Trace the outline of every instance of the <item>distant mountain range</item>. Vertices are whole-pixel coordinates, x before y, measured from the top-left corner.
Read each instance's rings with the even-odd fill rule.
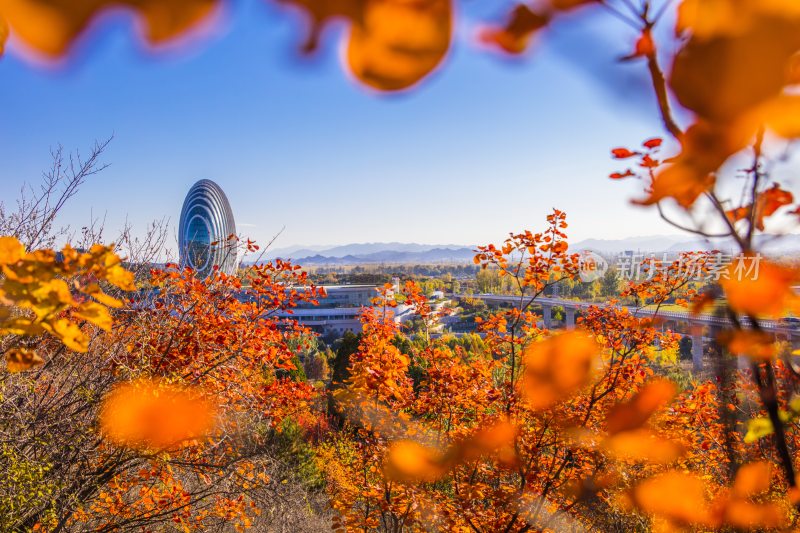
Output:
[[[336,257],[319,254],[311,256],[293,259],[293,262],[303,265],[333,265],[378,264],[384,263],[395,264],[420,264],[443,263],[466,263],[471,262],[475,254],[472,248],[463,247],[459,248],[437,248],[421,251],[405,251],[387,250],[364,254]]]
[[[294,246],[271,250],[261,259],[268,260],[277,258],[290,259],[296,264],[307,265],[345,265],[390,263],[395,264],[463,263],[472,262],[475,246],[426,244],[393,242],[385,243],[357,243],[335,246]],[[683,236],[646,236],[620,239],[586,239],[570,246],[571,251],[591,250],[604,255],[612,256],[628,251],[639,253],[651,253],[693,251],[717,249],[729,253],[736,248],[731,240],[717,240],[711,243],[698,239],[688,239]],[[777,239],[773,236],[763,235],[757,239],[758,248],[771,255],[800,254],[800,235],[792,234]]]
[[[724,253],[730,253],[738,250],[735,242],[731,239],[688,239],[682,236],[648,236],[612,240],[594,239],[588,239],[578,242],[569,248],[574,251],[591,250],[604,255],[615,255],[628,251],[639,253],[676,253],[688,251],[719,250]],[[754,245],[765,254],[780,256],[781,255],[800,254],[800,235],[790,234],[778,237],[773,235],[757,235]]]
[[[344,265],[389,263],[400,264],[447,263],[461,263],[471,261],[474,255],[473,248],[460,245],[448,245],[391,242],[387,243],[355,243],[331,247],[321,246],[295,246],[271,250],[261,259],[268,260],[277,258],[290,259],[296,264],[307,265]]]
[[[387,252],[424,253],[433,250],[455,250],[468,248],[461,245],[445,245],[391,242],[377,242],[373,243],[357,243],[335,246],[296,246],[271,250],[265,255],[266,259],[280,258],[287,259],[296,259],[314,256],[319,256],[331,258],[344,258],[350,256],[358,257]]]

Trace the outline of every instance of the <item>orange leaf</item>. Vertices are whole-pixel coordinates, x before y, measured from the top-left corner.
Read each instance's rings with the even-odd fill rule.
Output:
[[[762,461],[742,465],[737,471],[732,490],[734,496],[742,498],[756,496],[769,490],[771,483],[772,467],[768,462]]]
[[[761,504],[756,504],[740,499],[734,499],[726,505],[724,513],[724,520],[727,524],[744,529],[765,528],[770,529],[783,528],[788,525],[788,517],[786,509],[780,505],[773,502]]]
[[[762,17],[778,17],[786,19],[797,18],[800,14],[800,6],[793,0],[769,0],[761,2],[747,2],[743,3],[737,0],[682,0],[678,10],[677,28],[679,32],[690,31],[693,36],[704,39],[741,35],[751,28]]]
[[[731,220],[731,222],[735,223],[741,220],[745,220],[749,219],[752,207],[753,206],[749,205],[732,209],[725,212],[726,216]]]
[[[707,14],[689,18],[689,12],[682,5],[684,24],[691,25],[695,33],[675,58],[670,83],[679,102],[705,119],[721,124],[730,124],[764,102],[778,95],[786,82],[786,74],[789,61],[800,45],[800,21],[796,18],[765,16],[753,16],[742,12],[744,6],[763,4],[770,2],[742,2],[699,0],[691,0],[692,4],[709,7]],[[724,35],[713,35],[713,31],[708,32],[709,38],[698,33],[698,24],[704,23],[740,26]]]
[[[141,379],[136,381],[120,384],[104,399],[100,415],[100,426],[107,438],[116,444],[145,449],[151,448],[164,449],[184,444],[190,440],[204,437],[212,431],[216,423],[217,409],[213,403],[201,395],[200,391],[155,380]]]
[[[31,369],[44,363],[42,359],[35,351],[24,348],[11,348],[6,354],[7,371],[12,372],[18,372]]]
[[[533,409],[545,409],[575,393],[579,389],[589,383],[601,347],[590,337],[581,331],[573,330],[530,345],[526,348],[523,358],[525,368],[522,380],[522,392],[528,405]]]
[[[4,19],[0,17],[0,57],[4,53],[4,49],[6,40],[7,40],[9,31],[8,30],[8,26]]]
[[[676,392],[675,386],[671,381],[663,379],[656,379],[648,383],[629,401],[615,405],[610,411],[606,419],[608,433],[613,434],[641,427],[655,411],[667,404],[674,396]]]
[[[797,282],[798,274],[794,269],[776,264],[758,257],[747,256],[733,261],[726,269],[720,283],[724,290],[728,300],[728,304],[735,312],[762,317],[782,317],[788,309],[796,308],[798,299],[792,287]]]
[[[349,67],[354,76],[362,82],[378,90],[393,91],[405,89],[415,84],[434,70],[442,61],[450,47],[452,24],[451,0],[374,0],[366,3],[362,17],[354,23],[351,29],[346,56]]]
[[[764,124],[771,130],[782,137],[789,138],[800,137],[800,121],[797,116],[800,111],[800,95],[789,93],[782,93],[764,103],[755,109],[745,118],[749,123]],[[800,58],[793,56],[790,60],[790,75],[797,79],[788,81],[795,84],[800,82]]]
[[[667,198],[672,198],[682,207],[687,209],[692,206],[698,197],[714,185],[715,179],[709,171],[684,163],[678,162],[663,171],[654,179],[651,192],[648,198],[633,202],[642,205],[651,205]]]
[[[732,130],[704,121],[700,121],[688,129],[682,139],[682,151],[672,164],[655,176],[648,198],[633,202],[642,205],[651,205],[667,198],[672,198],[681,206],[686,209],[690,208],[701,194],[711,189],[715,182],[714,172],[732,154],[739,150],[746,144],[748,136],[744,131]]]
[[[172,0],[168,2],[161,0],[86,0],[78,2],[67,0],[0,0],[0,10],[6,18],[13,34],[34,50],[52,57],[63,56],[77,38],[103,10],[120,6],[134,10],[144,23],[145,37],[151,44],[159,44],[175,38],[209,18],[219,5],[219,0]]]
[[[777,350],[769,333],[750,330],[737,330],[735,331],[725,331],[720,334],[718,339],[721,344],[727,347],[731,354],[739,356],[748,356],[757,360],[769,360],[775,357]]]
[[[499,459],[504,462],[511,462],[515,458],[514,443],[517,433],[517,427],[506,420],[502,420],[487,427],[483,428],[461,443],[459,447],[462,460],[469,461],[485,455],[493,454],[497,454]]]
[[[589,4],[595,3],[599,3],[599,0],[551,0],[551,4],[554,9],[565,11],[569,10]]]
[[[534,33],[538,30],[546,26],[549,21],[549,17],[532,11],[529,7],[523,4],[518,4],[514,8],[508,21],[504,27],[498,28],[487,28],[480,33],[480,40],[485,43],[495,45],[511,54],[520,54],[526,50]]]
[[[407,483],[435,481],[442,478],[455,466],[466,461],[472,461],[488,455],[495,456],[501,463],[512,464],[516,459],[516,453],[514,449],[514,443],[517,433],[517,427],[505,420],[501,420],[479,430],[470,436],[449,446],[445,452],[430,446],[425,446],[414,441],[405,439],[396,441],[391,444],[384,463],[384,472],[388,478]]]
[[[705,503],[705,487],[703,481],[693,474],[672,470],[645,480],[634,487],[631,495],[634,503],[644,512],[684,524],[701,524],[709,522],[710,517]]]
[[[611,436],[601,442],[600,448],[608,455],[618,460],[627,461],[645,461],[656,464],[673,462],[683,454],[683,448],[675,442],[660,437],[646,429],[637,429],[630,431],[625,431]]]
[[[764,228],[764,218],[771,216],[781,207],[791,204],[794,200],[791,192],[781,189],[778,184],[774,184],[772,187],[759,194],[756,203],[755,219],[756,227],[763,232]]]
[[[448,470],[449,466],[439,451],[434,448],[423,446],[411,440],[402,440],[394,442],[390,447],[384,465],[384,472],[388,479],[405,482],[435,481],[445,475]]]

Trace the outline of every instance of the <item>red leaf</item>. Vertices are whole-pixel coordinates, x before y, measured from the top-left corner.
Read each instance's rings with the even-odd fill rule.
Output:
[[[622,179],[636,175],[629,169],[622,173],[617,172],[610,174],[609,178],[613,179]]]
[[[649,29],[645,29],[636,43],[634,55],[637,57],[647,57],[653,55],[655,52],[655,45],[651,33]]]
[[[617,159],[623,159],[633,157],[638,154],[625,148],[616,148],[611,150],[613,157]]]
[[[663,141],[661,138],[651,138],[643,143],[643,146],[647,148],[652,149],[659,147],[660,147]]]

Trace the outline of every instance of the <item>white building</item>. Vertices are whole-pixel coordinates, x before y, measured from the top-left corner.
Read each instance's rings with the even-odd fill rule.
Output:
[[[321,287],[325,289],[326,294],[325,298],[317,298],[319,305],[314,305],[309,302],[304,302],[289,311],[284,311],[278,315],[283,318],[291,318],[297,320],[301,325],[306,326],[320,333],[333,333],[341,335],[348,331],[356,333],[361,332],[361,323],[359,318],[362,308],[372,306],[372,300],[378,296],[378,285],[330,285]],[[412,314],[410,307],[400,305],[388,311],[396,322],[401,323],[410,318]]]

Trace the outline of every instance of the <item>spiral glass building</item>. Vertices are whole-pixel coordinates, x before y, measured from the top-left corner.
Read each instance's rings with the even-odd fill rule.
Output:
[[[179,226],[179,252],[181,265],[193,268],[198,277],[207,277],[216,265],[225,274],[233,274],[237,267],[237,250],[234,242],[228,238],[237,233],[233,215],[228,199],[220,187],[213,181],[204,179],[195,183],[188,192],[181,212]]]

